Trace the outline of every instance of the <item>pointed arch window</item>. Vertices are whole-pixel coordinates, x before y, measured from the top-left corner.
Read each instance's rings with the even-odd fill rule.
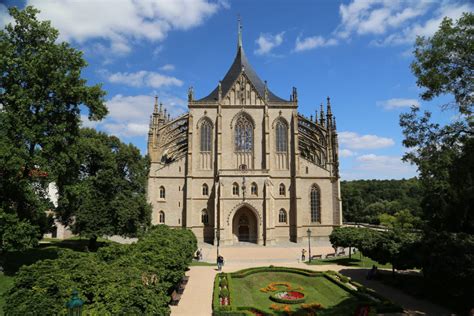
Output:
[[[166,192],[164,186],[160,186],[159,191],[159,195],[160,199],[165,199],[166,195]]]
[[[206,119],[204,121],[201,126],[200,133],[201,141],[200,148],[201,152],[211,152],[211,146],[212,130],[212,126],[210,122]]]
[[[159,214],[159,222],[160,224],[164,224],[165,222],[165,215],[164,211],[160,211]]]
[[[281,120],[279,120],[276,125],[276,151],[280,153],[285,153],[287,152],[288,140],[288,128],[286,124]]]
[[[202,224],[207,225],[209,222],[209,218],[208,213],[206,209],[203,209],[201,212],[201,220]]]
[[[256,196],[258,193],[258,188],[256,183],[254,181],[251,185],[251,195],[252,195]]]
[[[234,196],[238,196],[239,194],[239,185],[236,183],[234,183],[232,187],[232,192]]]
[[[209,188],[207,184],[203,184],[202,187],[202,195],[204,196],[208,196],[209,194]]]
[[[320,222],[320,192],[319,188],[315,185],[314,184],[311,188],[310,204],[311,212],[311,222]]]
[[[286,195],[286,189],[284,184],[282,182],[279,186],[279,195],[284,196]]]
[[[287,214],[285,210],[284,209],[280,209],[279,214],[279,223],[286,223],[287,221]]]
[[[253,148],[253,125],[247,116],[241,115],[238,119],[235,126],[235,152],[251,152]]]

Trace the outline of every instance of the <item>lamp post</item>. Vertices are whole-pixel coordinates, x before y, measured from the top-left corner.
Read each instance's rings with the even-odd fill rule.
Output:
[[[216,239],[217,249],[217,257],[219,256],[219,252],[220,236],[220,232],[218,227],[216,227],[215,230]]]
[[[78,296],[78,292],[77,290],[73,290],[72,294],[72,298],[66,303],[66,306],[68,310],[68,315],[71,316],[80,316],[82,313],[82,307],[84,303]]]
[[[311,235],[311,231],[308,227],[307,233],[308,237],[308,241],[309,255],[309,262],[311,263],[312,256],[311,255],[311,247],[310,243]]]

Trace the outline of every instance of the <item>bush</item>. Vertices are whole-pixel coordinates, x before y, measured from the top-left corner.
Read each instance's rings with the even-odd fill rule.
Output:
[[[224,288],[220,290],[219,296],[223,298],[225,297],[229,297],[229,290],[226,288]]]
[[[29,266],[23,266],[15,279],[14,286],[7,295],[6,308],[12,315],[28,314],[33,310],[46,315],[59,314],[66,314],[65,304],[71,297],[72,290],[77,289],[80,297],[85,303],[83,308],[84,314],[144,314],[167,315],[171,312],[168,306],[171,291],[181,279],[196,249],[196,239],[190,231],[163,227],[153,228],[136,243],[129,245],[112,245],[102,248],[96,253],[80,253],[65,249],[56,260],[43,260]]]
[[[228,286],[227,277],[226,279],[225,277],[221,279],[220,282],[220,286],[222,287],[226,287]]]

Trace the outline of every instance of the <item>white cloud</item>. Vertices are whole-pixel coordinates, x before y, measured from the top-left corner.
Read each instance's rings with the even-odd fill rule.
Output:
[[[389,29],[397,28],[410,21],[426,13],[432,3],[431,1],[405,1],[383,0],[355,0],[349,4],[340,4],[339,11],[341,18],[341,22],[336,31],[337,36],[343,38],[349,38],[354,33],[361,35],[368,34],[383,34]]]
[[[419,107],[420,105],[419,100],[415,99],[394,98],[390,99],[381,101],[377,101],[377,106],[381,106],[385,109],[390,110],[394,109],[410,107],[412,106]]]
[[[348,171],[342,170],[341,175],[344,180],[359,179],[393,179],[410,178],[416,176],[417,172],[415,167],[402,161],[400,156],[389,156],[370,154],[362,155],[356,158],[356,165],[349,170]]]
[[[167,71],[171,71],[175,70],[175,66],[171,64],[167,64],[163,65],[161,68],[160,66],[160,70]]]
[[[0,4],[0,28],[2,28],[9,23],[13,22],[13,18],[10,15],[8,11],[8,9],[4,4]]]
[[[258,46],[258,48],[253,52],[257,55],[263,55],[268,54],[275,48],[281,45],[283,41],[284,32],[282,32],[275,35],[269,34],[260,34],[259,38],[255,41]]]
[[[111,52],[117,54],[127,54],[132,48],[131,41],[145,39],[151,41],[162,41],[170,30],[186,30],[202,24],[204,20],[217,12],[225,3],[202,0],[139,0],[102,1],[86,0],[79,1],[71,0],[28,0],[26,5],[32,5],[40,10],[39,19],[51,20],[53,26],[59,29],[61,39],[69,41],[73,40],[82,43],[91,39],[98,39],[105,40],[110,43]]]
[[[117,136],[131,137],[136,136],[146,136],[149,126],[149,118],[153,110],[154,100],[154,96],[148,95],[125,96],[117,94],[105,103],[109,110],[109,114],[103,124],[98,125],[108,132]],[[175,117],[185,112],[186,108],[186,101],[177,97],[163,93],[159,100],[171,115],[171,117]]]
[[[149,87],[158,88],[168,86],[183,86],[183,81],[171,76],[163,75],[159,73],[142,70],[137,72],[131,73],[123,72],[125,73],[119,72],[107,75],[107,79],[112,83],[117,83],[124,84],[129,86],[138,87]]]
[[[449,17],[454,20],[456,20],[460,18],[463,12],[471,12],[474,10],[474,6],[469,4],[449,3],[441,6],[436,12],[434,17],[422,23],[416,23],[406,27],[401,32],[394,33],[379,41],[373,41],[373,44],[380,46],[408,44],[413,44],[417,36],[431,37],[439,28],[439,26],[444,17]]]
[[[299,52],[314,49],[318,47],[324,47],[337,45],[338,43],[336,39],[330,39],[326,40],[321,36],[315,36],[303,38],[303,39],[298,36],[296,40],[294,51]]]
[[[87,115],[81,115],[80,117],[81,119],[82,127],[93,128],[94,128],[100,124],[100,122],[98,121],[93,121],[89,120]]]
[[[389,147],[395,144],[393,139],[367,134],[369,135],[360,135],[354,132],[339,132],[339,142],[346,147],[350,149],[372,149]]]
[[[341,149],[339,152],[339,156],[342,157],[350,157],[355,155],[356,154],[352,151],[348,149]]]

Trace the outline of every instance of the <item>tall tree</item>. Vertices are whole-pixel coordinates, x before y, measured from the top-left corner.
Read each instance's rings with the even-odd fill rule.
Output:
[[[445,126],[432,122],[430,113],[426,112],[420,117],[417,109],[413,107],[412,112],[400,115],[400,123],[405,137],[404,145],[411,149],[403,158],[417,165],[424,192],[422,207],[426,223],[422,240],[423,272],[432,288],[441,288],[455,300],[457,306],[466,310],[472,307],[472,294],[474,292],[474,193],[474,120],[472,111],[474,92],[473,78],[474,60],[474,13],[465,13],[455,24],[450,18],[445,18],[436,34],[430,38],[418,38],[415,51],[415,60],[412,65],[412,69],[417,78],[418,85],[426,90],[420,96],[427,101],[434,97],[443,94],[452,94],[455,100],[453,104],[460,114],[458,120]]]
[[[29,6],[22,10],[13,7],[8,10],[15,21],[0,31],[0,206],[6,212],[15,216],[20,220],[39,227],[44,231],[47,227],[45,212],[51,206],[45,190],[47,183],[54,181],[58,174],[65,172],[71,160],[68,150],[79,139],[80,107],[86,107],[89,112],[89,120],[101,120],[107,113],[103,98],[105,94],[100,85],[88,86],[85,80],[81,78],[81,71],[87,65],[80,52],[64,42],[58,42],[58,31],[51,27],[50,22],[38,21],[36,16],[39,11]]]
[[[81,130],[81,136],[79,142],[69,150],[74,153],[76,160],[69,170],[75,175],[68,177],[68,183],[62,183],[58,211],[63,222],[70,225],[74,233],[90,238],[91,242],[90,246],[94,248],[97,237],[108,235],[136,236],[150,225],[151,207],[147,202],[145,194],[149,164],[148,157],[142,157],[138,149],[132,145],[123,144],[116,136],[109,136],[101,132],[86,128]]]

